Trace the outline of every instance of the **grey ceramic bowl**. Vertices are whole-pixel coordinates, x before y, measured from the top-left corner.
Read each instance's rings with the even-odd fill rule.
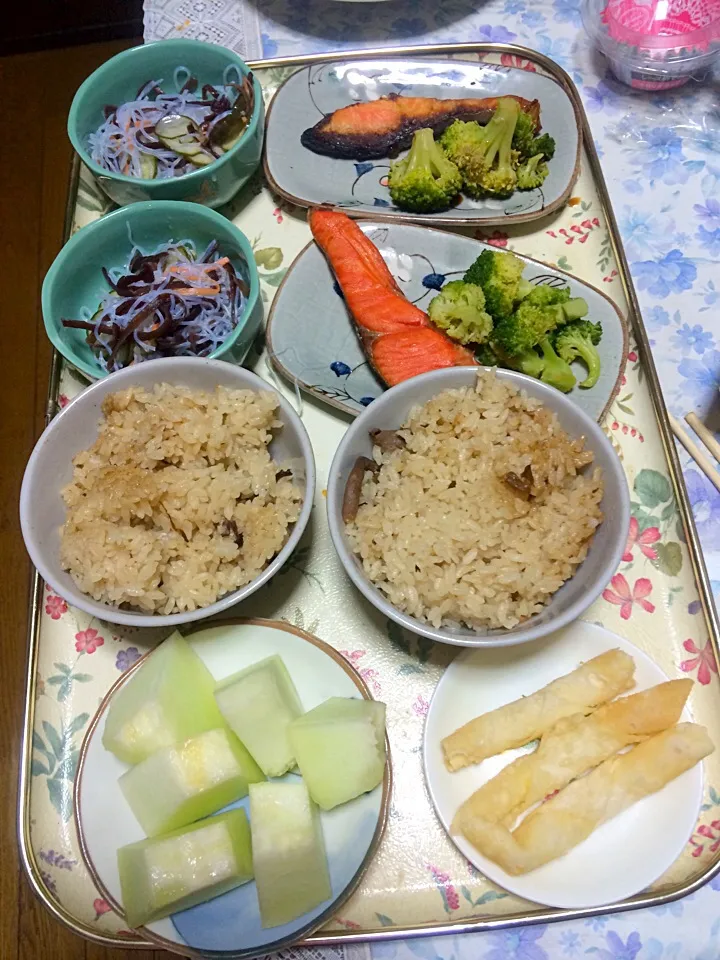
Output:
[[[396,428],[405,420],[411,409],[445,390],[468,386],[474,382],[476,371],[468,367],[456,367],[431,372],[408,380],[384,393],[351,423],[337,450],[330,469],[327,498],[330,533],[337,553],[350,578],[367,599],[386,616],[411,631],[444,643],[473,647],[513,645],[537,639],[560,629],[579,617],[601,593],[617,569],[626,541],[630,517],[630,500],[626,478],[619,459],[599,426],[565,395],[541,382],[513,371],[498,369],[497,376],[514,384],[555,412],[563,428],[572,436],[584,436],[588,448],[594,452],[594,464],[602,468],[604,480],[604,494],[601,506],[605,518],[595,535],[587,556],[572,578],[563,585],[543,611],[517,627],[483,632],[462,628],[437,628],[397,610],[368,579],[346,536],[342,516],[342,501],[348,476],[358,456],[371,456],[372,446],[369,435],[370,430]]]
[[[102,620],[131,626],[154,627],[177,625],[202,619],[225,610],[250,596],[279,571],[295,548],[309,520],[315,490],[315,465],[311,444],[303,423],[288,402],[270,385],[251,372],[227,362],[200,358],[166,358],[130,367],[99,380],[76,397],[50,424],[37,442],[26,467],[20,497],[21,528],[28,553],[44,580],[71,604]],[[72,479],[72,458],[96,441],[103,400],[107,395],[132,386],[151,388],[158,383],[182,385],[201,390],[212,390],[219,385],[234,389],[265,390],[276,395],[279,405],[278,416],[283,425],[270,444],[270,453],[278,461],[294,461],[297,482],[304,484],[304,496],[300,515],[282,549],[257,577],[248,584],[204,608],[168,615],[159,615],[123,609],[96,601],[80,591],[71,577],[62,567],[59,560],[60,530],[66,516],[60,490]]]

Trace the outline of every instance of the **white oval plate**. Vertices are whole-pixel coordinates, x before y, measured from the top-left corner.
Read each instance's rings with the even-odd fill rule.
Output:
[[[373,791],[321,815],[333,895],[331,899],[291,923],[264,930],[261,925],[254,881],[207,902],[141,928],[144,936],[171,951],[185,955],[245,958],[273,953],[306,936],[326,922],[355,889],[378,846],[384,829],[390,796],[391,776],[389,753],[384,782]],[[313,636],[280,621],[241,620],[202,627],[186,637],[218,681],[272,654],[280,654],[292,677],[304,709],[308,711],[331,696],[371,698],[366,686],[352,666],[336,651]],[[145,837],[118,787],[118,778],[128,767],[103,747],[102,739],[109,703],[137,666],[114,685],[91,723],[83,743],[75,786],[75,818],[83,856],[93,879],[114,910],[123,916],[117,857],[117,848]],[[232,806],[248,807],[247,797]],[[298,779],[291,773],[286,779]]]
[[[313,241],[294,260],[275,297],[267,323],[266,340],[270,360],[280,373],[305,391],[355,416],[386,389],[368,364],[327,260]],[[375,223],[367,220],[359,226],[379,249],[406,298],[424,310],[446,280],[459,279],[484,249],[497,249],[467,236],[405,223]],[[602,421],[619,390],[629,342],[625,320],[606,295],[578,278],[518,253],[518,257],[526,263],[525,278],[537,284],[569,286],[573,297],[585,297],[589,307],[589,319],[602,322],[603,336],[598,348],[601,359],[601,372],[597,383],[590,389],[573,388],[569,396],[593,419]],[[578,362],[573,367],[580,380],[587,374],[584,367]]]
[[[437,685],[426,720],[423,746],[425,778],[437,814],[446,832],[460,804],[510,762],[527,751],[521,747],[451,774],[443,763],[440,740],[473,718],[531,693],[605,651],[618,647],[632,656],[636,664],[634,693],[668,680],[656,664],[633,644],[597,625],[578,620],[573,625],[543,640],[521,646],[462,652],[447,669]],[[453,843],[484,876],[515,895],[548,906],[566,909],[592,908],[616,902],[641,892],[658,879],[677,860],[694,829],[701,805],[703,778],[702,764],[698,764],[655,794],[647,797],[602,826],[568,854],[525,875],[513,878],[480,854],[463,836],[450,836]],[[682,720],[692,719],[685,709]]]
[[[554,80],[531,70],[474,61],[389,58],[373,60],[336,62],[306,66],[288,78],[275,95],[268,112],[264,153],[265,172],[272,188],[292,203],[304,206],[332,203],[352,216],[404,220],[440,224],[504,224],[530,221],[551,213],[567,201],[578,173],[581,139],[576,108],[566,91]],[[542,129],[556,139],[556,152],[542,188],[530,191],[517,191],[508,199],[475,201],[465,197],[456,207],[442,213],[418,215],[393,207],[385,181],[391,159],[358,162],[319,155],[300,144],[303,130],[313,126],[326,114],[353,103],[371,101],[389,93],[443,99],[481,98],[512,94],[539,101]]]

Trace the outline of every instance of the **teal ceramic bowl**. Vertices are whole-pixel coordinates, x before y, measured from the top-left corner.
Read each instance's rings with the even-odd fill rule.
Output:
[[[218,45],[187,39],[176,39],[156,42],[126,50],[106,62],[87,78],[75,94],[68,117],[68,134],[75,150],[111,200],[120,205],[145,200],[186,200],[201,203],[214,208],[226,203],[253,174],[260,162],[264,127],[264,105],[260,84],[254,79],[255,101],[252,119],[242,137],[225,155],[207,166],[176,178],[145,180],[109,172],[90,158],[87,137],[104,122],[104,106],[135,99],[140,85],[150,80],[162,80],[166,91],[173,90],[173,77],[176,67],[185,66],[201,83],[221,84],[225,68],[234,64],[243,75],[250,72],[244,61],[232,51]]]
[[[200,254],[214,238],[218,242],[220,255],[228,256],[239,275],[244,277],[250,290],[244,311],[231,335],[208,356],[240,364],[244,360],[261,325],[262,305],[259,295],[259,279],[250,242],[230,221],[219,213],[197,204],[175,201],[149,201],[119,209],[80,229],[62,248],[45,277],[42,289],[42,311],[48,337],[65,359],[89,379],[97,379],[107,375],[86,343],[85,331],[62,327],[62,318],[80,319],[84,307],[92,315],[110,290],[101,268],[126,268],[134,242],[145,254],[171,241],[191,240]]]

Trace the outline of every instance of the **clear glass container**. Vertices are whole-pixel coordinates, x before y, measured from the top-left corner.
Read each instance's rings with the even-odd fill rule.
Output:
[[[720,52],[720,0],[583,0],[582,16],[585,29],[598,48],[607,58],[613,72],[619,80],[637,89],[648,90],[664,90],[681,86],[693,76],[701,77],[710,68]]]

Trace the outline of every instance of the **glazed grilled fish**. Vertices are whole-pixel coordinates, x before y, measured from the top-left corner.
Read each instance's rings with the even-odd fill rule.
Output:
[[[483,124],[488,122],[497,106],[498,98],[438,99],[391,94],[380,99],[349,105],[324,116],[318,123],[304,131],[301,137],[302,144],[313,152],[340,159],[365,160],[382,158],[410,146],[415,131],[429,127],[438,135],[455,119],[466,121],[475,120]],[[537,100],[529,101],[520,97],[511,97],[535,120],[536,130],[540,130],[540,106]]]

